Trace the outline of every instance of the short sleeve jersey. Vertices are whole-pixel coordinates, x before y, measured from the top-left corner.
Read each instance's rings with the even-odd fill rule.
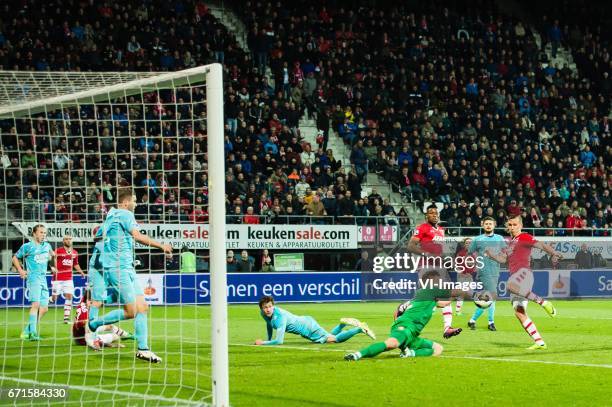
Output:
[[[506,249],[505,250],[508,260],[508,267],[510,274],[512,274],[523,268],[530,269],[530,261],[532,249],[537,240],[529,233],[523,232],[510,240]]]
[[[61,247],[56,250],[56,263],[57,273],[53,276],[53,280],[62,281],[71,280],[73,276],[73,267],[78,264],[78,253],[75,249],[71,249],[70,253],[63,247]]]
[[[15,256],[20,260],[24,260],[26,270],[31,274],[45,275],[47,270],[48,262],[50,261],[52,253],[52,246],[47,242],[43,242],[39,244],[32,241],[21,246]]]
[[[132,231],[139,228],[134,216],[133,212],[125,209],[117,209],[113,208],[108,214],[106,219],[101,228],[104,237],[103,266],[106,269],[133,269],[134,253],[134,239],[131,234]]]
[[[425,222],[417,227],[413,236],[420,239],[420,245],[422,250],[427,253],[434,256],[441,256],[443,252],[443,246],[445,235],[444,227],[438,226],[436,227],[427,222]]]

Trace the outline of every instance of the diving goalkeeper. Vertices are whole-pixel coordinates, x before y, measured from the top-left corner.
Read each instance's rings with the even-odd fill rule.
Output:
[[[259,304],[260,312],[262,317],[266,322],[268,337],[267,342],[258,338],[255,342],[256,345],[283,345],[285,332],[295,334],[316,343],[340,343],[346,341],[351,338],[356,334],[363,333],[375,340],[375,335],[366,323],[353,318],[345,318],[341,319],[341,323],[328,332],[320,326],[314,318],[307,316],[297,316],[275,305],[273,297],[269,296],[265,296],[260,299]],[[276,338],[272,340],[272,334],[274,329],[276,329]],[[355,327],[344,331],[343,329],[348,325]]]

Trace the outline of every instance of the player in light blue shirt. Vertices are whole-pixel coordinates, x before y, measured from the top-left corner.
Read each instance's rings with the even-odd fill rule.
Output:
[[[54,265],[55,259],[55,254],[50,244],[45,242],[46,234],[46,230],[45,226],[39,224],[34,227],[32,233],[33,239],[29,242],[23,244],[16,254],[12,257],[12,262],[15,268],[19,273],[22,279],[26,279],[26,284],[29,294],[29,299],[31,303],[28,322],[21,336],[22,339],[28,339],[32,341],[36,341],[40,340],[37,329],[38,323],[48,310],[49,297],[49,293],[46,276],[47,269],[49,262]],[[24,270],[21,260],[26,265]],[[51,266],[52,270],[56,272],[55,267]]]
[[[261,316],[266,322],[268,340],[266,341],[259,339],[255,340],[255,345],[283,345],[285,332],[291,333],[302,337],[316,343],[338,343],[343,342],[362,332],[374,339],[375,335],[368,325],[353,318],[345,318],[341,319],[341,323],[331,330],[331,334],[320,326],[314,318],[307,316],[297,316],[279,307],[275,306],[273,297],[269,296],[265,296],[260,299],[259,304]],[[355,326],[352,329],[342,330],[348,325]],[[276,331],[276,338],[272,340],[272,335],[274,328]]]
[[[109,212],[103,224],[97,232],[96,237],[103,237],[102,258],[101,264],[103,268],[106,287],[117,299],[124,309],[116,309],[103,316],[90,320],[89,327],[91,332],[95,332],[98,327],[104,325],[110,325],[125,319],[134,319],[135,336],[138,346],[137,358],[154,363],[160,363],[161,359],[150,350],[148,344],[148,331],[147,316],[148,306],[145,300],[144,293],[138,281],[134,267],[134,253],[135,241],[144,245],[159,248],[170,257],[172,253],[172,246],[158,242],[141,233],[134,216],[134,211],[136,204],[136,197],[130,188],[118,191],[118,205]],[[90,347],[96,337],[86,335],[86,341]]]
[[[483,283],[483,288],[497,297],[497,289],[500,271],[500,264],[485,254],[486,250],[497,253],[506,246],[505,239],[500,235],[493,233],[497,222],[491,217],[485,217],[481,223],[484,233],[474,238],[468,249],[468,254],[477,254],[482,260],[483,268],[477,268],[477,280]],[[488,329],[491,331],[497,331],[494,322],[495,304],[495,300],[488,309]],[[476,327],[476,320],[483,314],[484,310],[478,307],[467,324],[473,331]]]

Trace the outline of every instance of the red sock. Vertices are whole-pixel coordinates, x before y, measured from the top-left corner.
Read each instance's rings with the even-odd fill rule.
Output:
[[[452,323],[452,307],[449,303],[449,305],[443,308],[442,311],[444,323],[444,331],[451,327]]]

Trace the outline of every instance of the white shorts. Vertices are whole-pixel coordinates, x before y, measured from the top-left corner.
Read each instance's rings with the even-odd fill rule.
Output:
[[[519,294],[511,293],[510,298],[512,304],[515,309],[520,306],[526,309],[527,307],[528,301],[522,294],[526,295],[532,290],[534,282],[534,276],[531,270],[526,268],[522,268],[508,278],[508,284],[512,283],[513,284],[519,287]]]
[[[74,284],[72,279],[70,280],[58,280],[52,281],[52,295],[56,295],[67,294],[74,295]]]

